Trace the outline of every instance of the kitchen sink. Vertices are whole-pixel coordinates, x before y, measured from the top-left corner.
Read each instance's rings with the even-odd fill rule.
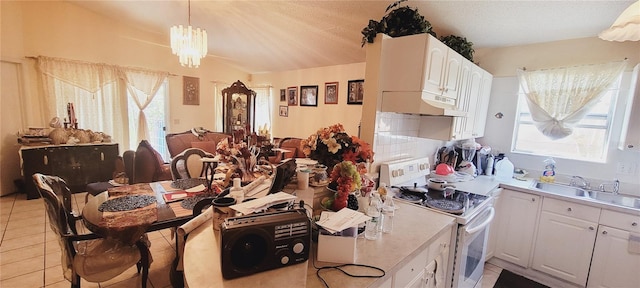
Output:
[[[640,198],[636,198],[612,193],[608,192],[594,191],[589,191],[588,196],[592,199],[600,202],[623,206],[627,207],[640,209]]]
[[[547,192],[560,195],[569,196],[574,196],[581,197],[588,196],[588,192],[586,190],[576,187],[567,185],[552,183],[536,182],[533,188],[541,190]]]

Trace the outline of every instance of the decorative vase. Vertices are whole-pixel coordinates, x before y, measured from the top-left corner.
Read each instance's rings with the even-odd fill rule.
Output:
[[[256,178],[254,172],[256,165],[256,156],[251,156],[247,158],[232,156],[235,160],[237,167],[241,173],[241,181],[243,185],[253,182]]]

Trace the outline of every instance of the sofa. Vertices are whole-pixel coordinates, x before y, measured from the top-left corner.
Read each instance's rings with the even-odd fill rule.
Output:
[[[306,156],[303,151],[301,145],[301,141],[304,139],[289,137],[287,137],[282,139],[279,143],[279,148],[291,151],[292,152],[288,152],[284,153],[283,159],[292,158],[306,158]]]
[[[195,130],[193,129],[186,132],[167,134],[165,138],[171,158],[172,158],[189,148],[198,148],[212,154],[216,154],[216,149],[217,143],[227,137],[230,144],[232,140],[231,135],[217,132],[213,132],[206,130]]]

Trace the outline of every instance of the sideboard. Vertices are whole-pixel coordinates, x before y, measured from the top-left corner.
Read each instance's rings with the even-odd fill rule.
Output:
[[[39,194],[36,189],[31,176],[35,173],[39,173],[58,176],[64,179],[72,192],[81,192],[86,190],[86,184],[96,182],[104,182],[112,179],[112,174],[115,168],[115,161],[119,154],[117,143],[100,143],[96,144],[62,145],[32,146],[23,146],[20,150],[22,170],[22,174],[24,178],[27,199],[34,199],[39,198]]]

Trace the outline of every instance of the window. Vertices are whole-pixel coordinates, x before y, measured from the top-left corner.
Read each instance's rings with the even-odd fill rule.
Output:
[[[165,101],[167,98],[168,85],[166,79],[157,92],[153,99],[145,109],[145,114],[149,132],[149,138],[148,140],[152,147],[157,150],[167,162],[170,158],[165,137],[165,129],[166,125],[165,120]],[[139,109],[133,100],[129,92],[127,92],[128,120],[129,136],[129,149],[136,150],[139,143],[137,140],[138,131]]]
[[[513,152],[547,156],[602,163],[606,162],[612,119],[619,90],[620,80],[618,79],[599,101],[575,127],[572,134],[559,140],[552,140],[543,135],[534,125],[523,91],[520,91],[518,101],[518,113],[515,127],[513,145]]]

